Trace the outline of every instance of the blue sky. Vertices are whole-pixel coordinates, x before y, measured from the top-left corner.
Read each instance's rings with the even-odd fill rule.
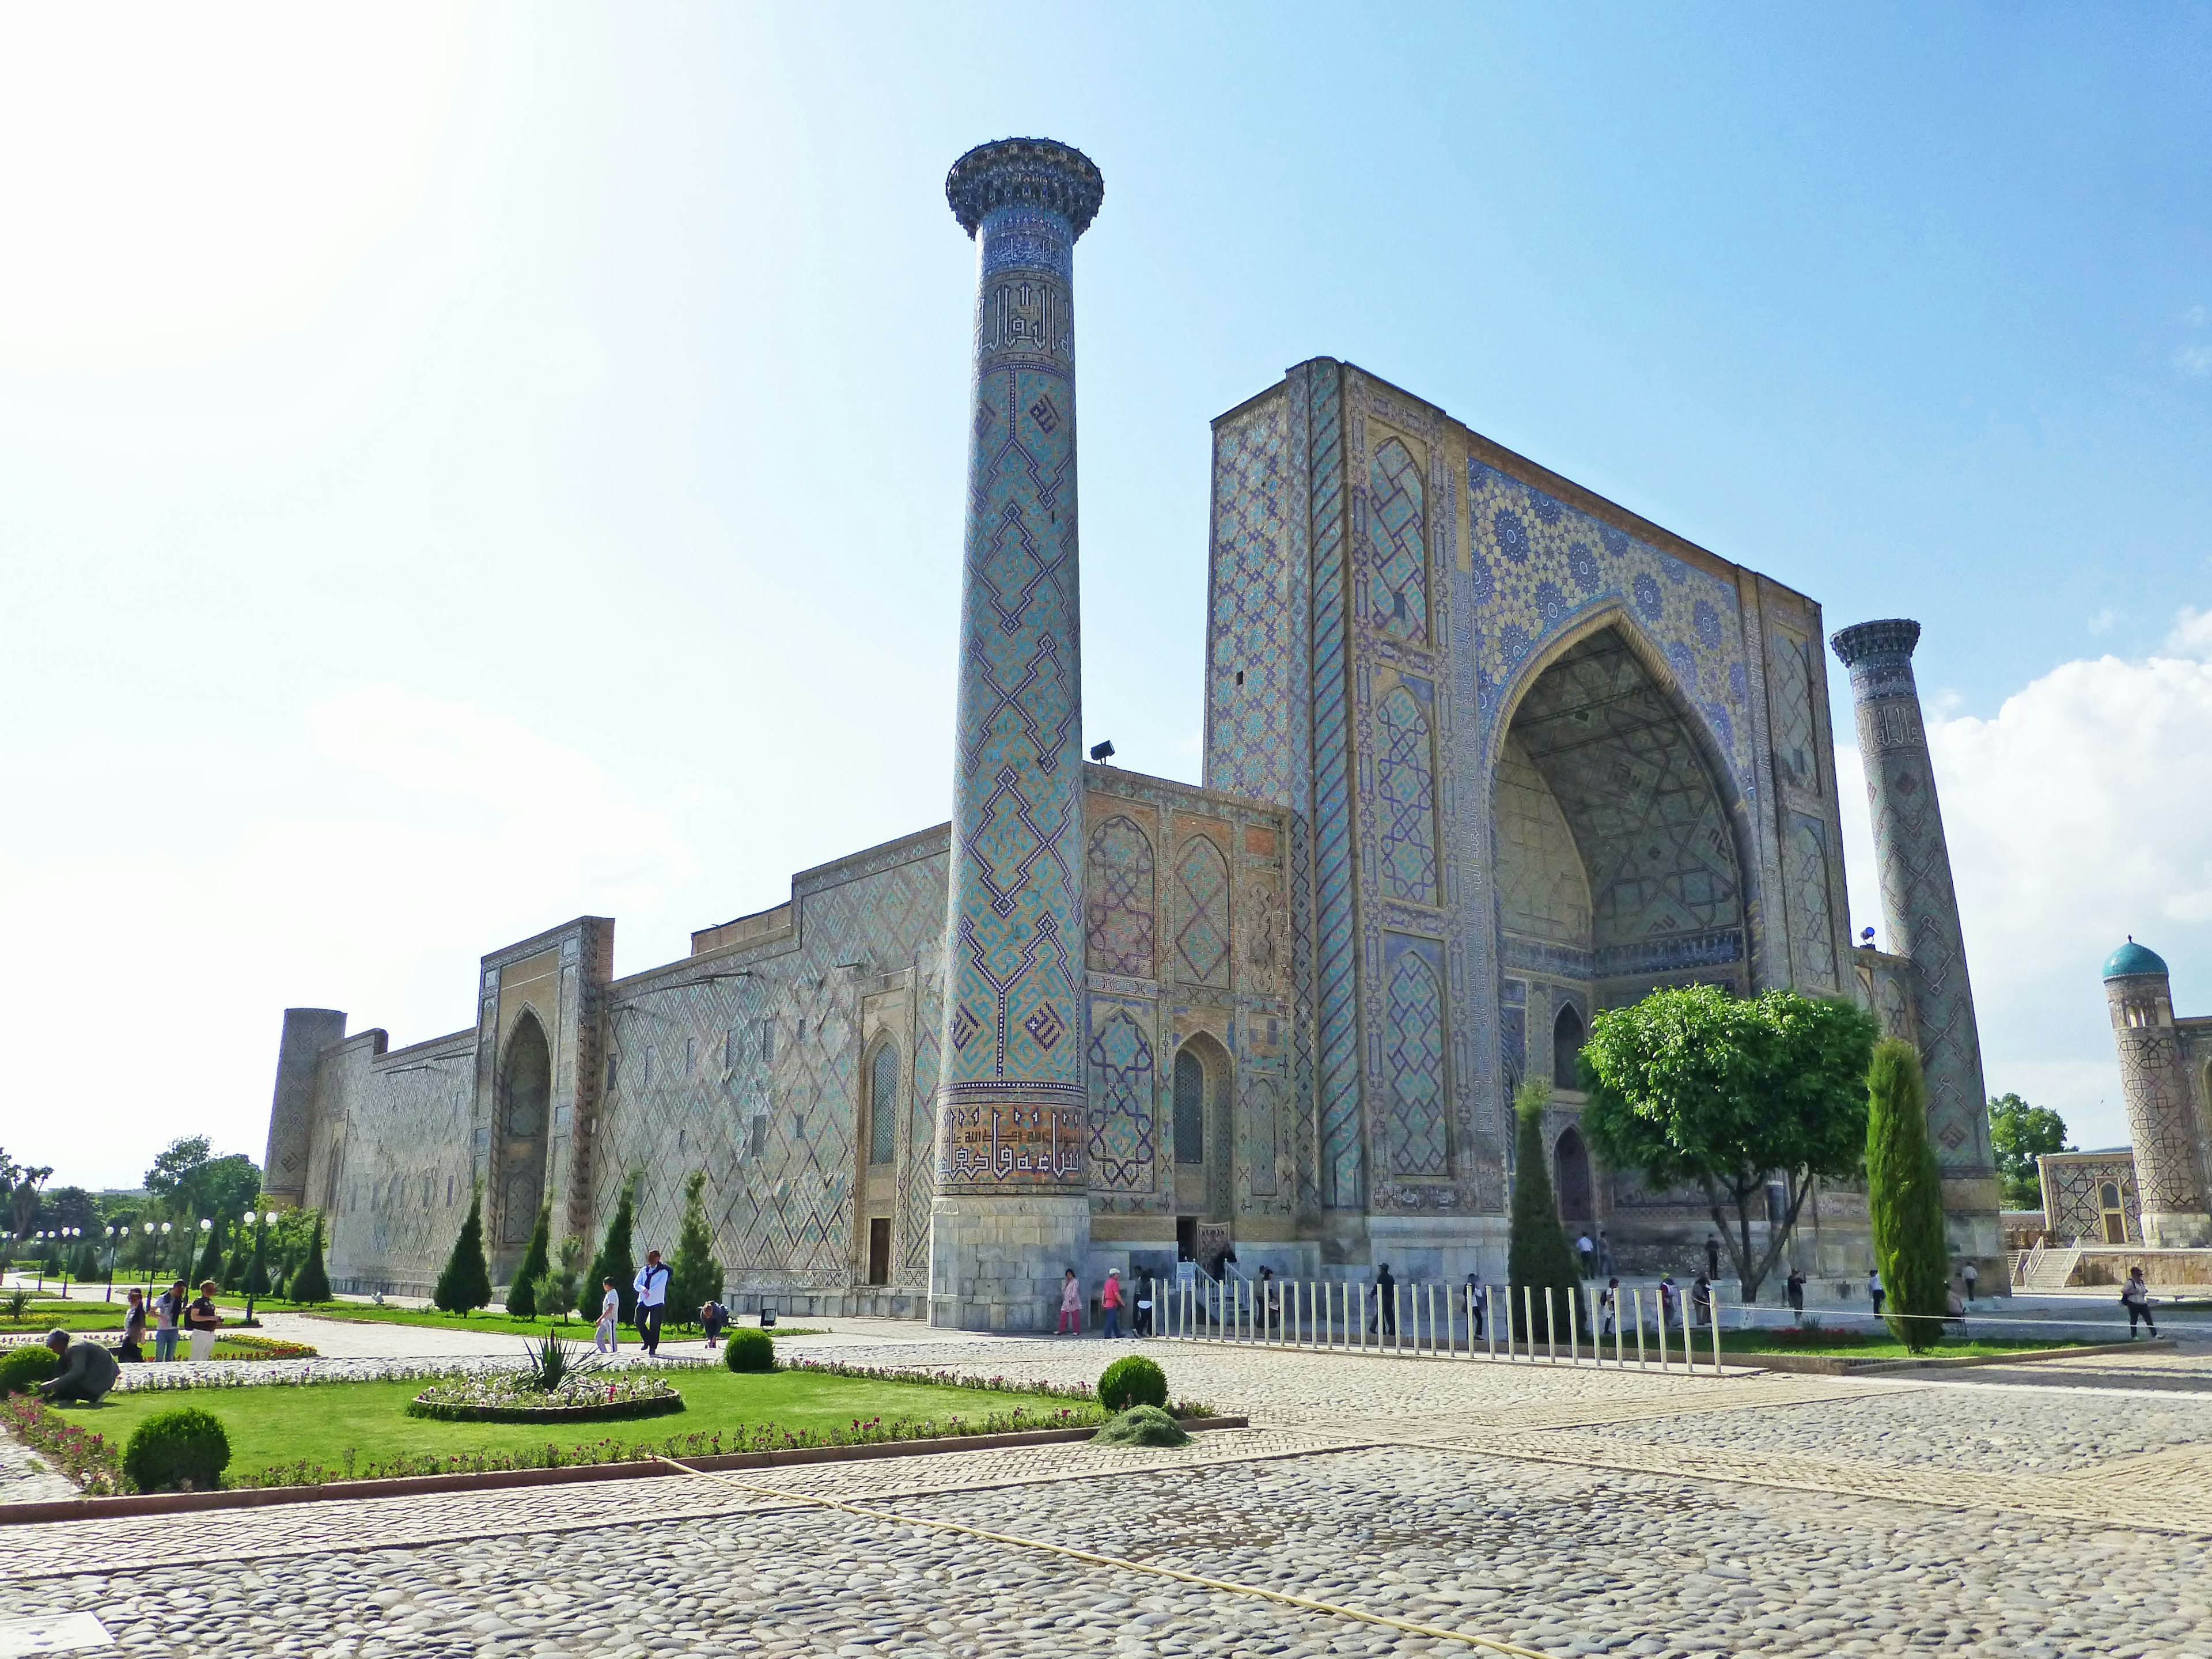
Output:
[[[2129,931],[2169,957],[2185,1012],[2212,1005],[2212,13],[2182,8],[601,8],[550,6],[0,17],[0,919],[13,1064],[6,1143],[90,1184],[134,1180],[161,1140],[196,1127],[258,1156],[282,1006],[333,1005],[407,1042],[465,1024],[476,956],[581,910],[615,914],[623,972],[681,954],[689,929],[780,901],[791,872],[945,816],[971,252],[942,202],[944,169],[971,143],[1019,131],[1078,143],[1105,171],[1106,205],[1079,252],[1087,725],[1138,769],[1197,776],[1208,420],[1315,354],[1348,357],[1638,513],[1817,597],[1832,627],[1876,615],[1916,615],[1993,1088],[2057,1104],[2089,1145],[2124,1138],[2095,964]],[[112,1134],[37,1146],[47,1109],[105,1113]],[[1879,922],[1861,830],[1853,908]]]

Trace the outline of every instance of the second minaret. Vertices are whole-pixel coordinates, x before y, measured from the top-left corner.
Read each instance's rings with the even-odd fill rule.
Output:
[[[1048,140],[1011,139],[975,148],[956,162],[946,179],[948,201],[978,253],[937,1170],[931,1244],[931,1322],[970,1328],[1049,1329],[1064,1267],[1083,1268],[1089,1237],[1082,975],[1082,773],[1075,398],[1072,310],[1073,249],[1103,198],[1099,170],[1076,149]]]

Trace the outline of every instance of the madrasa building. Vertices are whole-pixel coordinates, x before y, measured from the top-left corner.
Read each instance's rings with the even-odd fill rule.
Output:
[[[739,1308],[921,1317],[965,1328],[1050,1329],[1062,1270],[1162,1273],[1188,1258],[1299,1278],[1504,1276],[1514,1089],[1533,1077],[1552,1090],[1545,1139],[1564,1219],[1607,1231],[1625,1271],[1688,1266],[1711,1223],[1703,1200],[1595,1164],[1580,1127],[1573,1060],[1593,1014],[1671,984],[1857,997],[1923,1049],[1953,1248],[1996,1286],[2005,1267],[1972,997],[1911,663],[1917,624],[1876,621],[1840,632],[1873,801],[1890,951],[1850,943],[1820,605],[1493,443],[1416,394],[1328,356],[1305,361],[1213,422],[1202,787],[1086,760],[1082,746],[1073,262],[1103,198],[1098,168],[1061,143],[1008,139],[959,158],[946,196],[978,258],[951,821],[798,873],[783,904],[695,932],[687,957],[617,977],[611,919],[585,915],[484,954],[466,1027],[400,1049],[331,1009],[285,1012],[265,1167],[271,1197],[325,1212],[334,1285],[420,1292],[432,1282],[479,1183],[495,1279],[513,1273],[543,1203],[559,1236],[598,1237],[626,1181],[636,1182],[638,1248],[673,1245],[686,1176],[700,1170],[730,1299]],[[1800,1225],[1809,1267],[1844,1279],[1867,1265],[1863,1197],[1835,1190]]]

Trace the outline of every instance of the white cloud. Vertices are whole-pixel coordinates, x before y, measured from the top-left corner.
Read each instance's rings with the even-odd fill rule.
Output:
[[[2096,635],[2102,635],[2110,633],[2118,618],[2118,611],[2111,607],[2105,607],[2089,619],[2087,625],[2088,631]]]
[[[2111,656],[2063,664],[2009,697],[1993,718],[1930,716],[1928,727],[1959,896],[1990,1091],[2013,1091],[2062,1110],[2082,1145],[2124,1141],[2127,1134],[2098,969],[2105,956],[2130,933],[2158,950],[2173,968],[2178,1003],[2212,1012],[2212,616],[2185,610],[2166,644],[2169,654],[2133,663]],[[1838,749],[1854,923],[1882,926],[1863,783],[1855,750]]]
[[[320,811],[249,821],[234,842],[202,860],[148,854],[0,863],[0,935],[41,945],[0,957],[0,994],[24,1039],[13,1045],[9,1099],[28,1105],[4,1140],[88,1184],[128,1184],[171,1137],[207,1129],[224,1149],[262,1155],[280,1009],[289,1005],[347,1008],[355,1029],[385,1024],[396,1047],[467,1023],[476,963],[483,951],[580,914],[649,911],[693,872],[692,853],[659,811],[629,799],[591,760],[498,712],[380,686],[356,691],[310,714],[328,772],[311,790]],[[96,1136],[53,1131],[52,1122],[100,1126]]]
[[[2195,346],[2185,348],[2175,356],[2175,365],[2185,374],[2197,378],[2212,375],[2212,346]]]

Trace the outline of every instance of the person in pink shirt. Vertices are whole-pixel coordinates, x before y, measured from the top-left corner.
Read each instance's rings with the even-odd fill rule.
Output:
[[[1065,1270],[1058,1332],[1061,1334],[1076,1334],[1080,1333],[1082,1312],[1081,1291],[1073,1267]]]
[[[1109,1339],[1120,1337],[1120,1313],[1122,1304],[1122,1291],[1117,1268],[1109,1270],[1102,1289],[1102,1306],[1103,1316],[1103,1334]]]

